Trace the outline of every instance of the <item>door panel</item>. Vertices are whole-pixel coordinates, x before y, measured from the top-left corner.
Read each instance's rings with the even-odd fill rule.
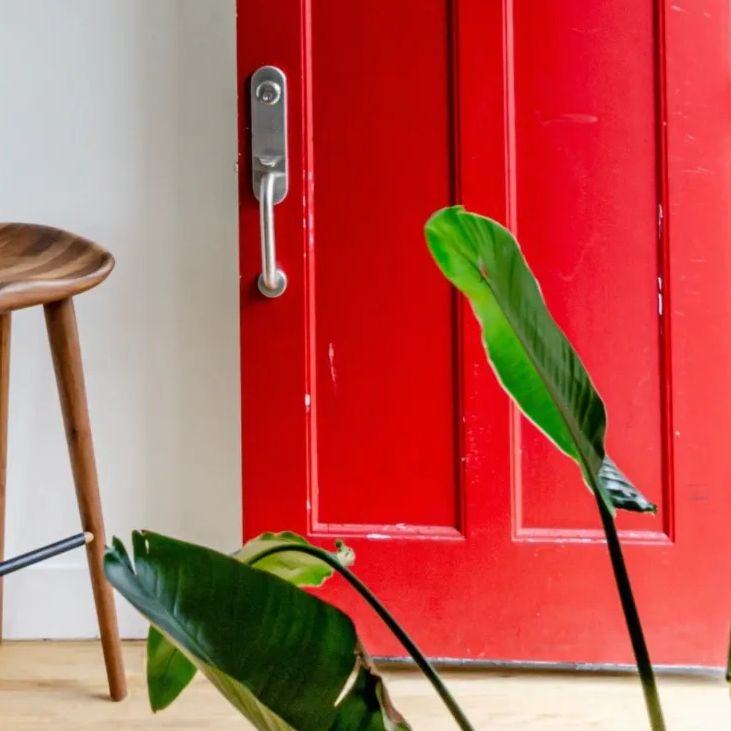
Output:
[[[240,0],[239,5],[239,70],[241,82],[241,299],[244,534],[292,528],[325,545],[342,536],[357,550],[356,571],[383,599],[429,654],[443,658],[596,663],[631,662],[631,653],[591,497],[577,478],[575,468],[514,412],[488,369],[473,317],[439,277],[422,241],[422,223],[435,208],[456,201],[505,222],[518,234],[553,312],[580,352],[608,405],[610,451],[639,487],[661,505],[658,517],[622,515],[619,522],[655,662],[678,664],[722,664],[731,602],[731,545],[724,435],[731,430],[731,391],[725,382],[731,362],[730,221],[726,213],[731,155],[727,8],[723,0],[700,0],[684,10],[665,2],[550,0],[374,0],[345,3],[328,0]],[[290,281],[284,296],[266,301],[255,288],[260,269],[258,211],[249,179],[248,77],[265,63],[280,66],[289,77],[289,195],[275,210],[279,261]],[[339,582],[330,582],[325,595],[353,612],[373,654],[401,656],[403,652]]]
[[[325,0],[312,4],[312,82],[315,261],[314,280],[309,282],[314,318],[312,322],[313,403],[317,440],[313,446],[318,468],[311,474],[312,514],[315,527],[342,526],[358,532],[380,525],[457,526],[457,507],[453,340],[454,336],[453,293],[425,255],[421,227],[431,212],[453,200],[452,177],[450,52],[445,0],[412,0],[395,4]],[[404,284],[419,282],[419,296],[404,298]],[[427,444],[440,444],[440,449],[424,449]],[[413,499],[413,485],[418,485],[418,500]]]
[[[660,509],[659,519],[648,520],[647,516],[623,514],[619,525],[654,539],[664,526],[663,461],[666,438],[664,434],[662,296],[664,238],[658,239],[658,219],[663,203],[664,187],[661,167],[657,164],[663,127],[658,111],[660,50],[655,33],[652,3],[618,0],[609,3],[536,1],[515,3],[508,83],[510,99],[508,132],[514,169],[510,193],[511,221],[557,321],[570,334],[604,397],[610,405],[608,439],[610,453]],[[582,485],[575,466],[558,453],[537,430],[520,420],[514,434],[516,533],[523,537],[576,537],[600,531],[600,522],[592,501],[567,500]]]

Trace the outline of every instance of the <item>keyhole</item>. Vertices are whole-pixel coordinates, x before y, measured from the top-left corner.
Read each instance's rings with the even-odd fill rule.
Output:
[[[269,105],[274,105],[280,100],[282,92],[281,87],[277,82],[267,80],[260,83],[256,88],[255,95],[258,100],[264,104]]]

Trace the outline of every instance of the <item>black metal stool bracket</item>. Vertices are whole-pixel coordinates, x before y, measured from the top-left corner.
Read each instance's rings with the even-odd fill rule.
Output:
[[[5,575],[87,544],[93,540],[93,534],[86,532],[80,533],[7,560],[0,562],[0,577]]]

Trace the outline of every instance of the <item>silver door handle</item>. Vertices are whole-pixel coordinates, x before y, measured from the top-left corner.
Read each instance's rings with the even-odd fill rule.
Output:
[[[286,77],[280,69],[272,66],[262,66],[252,74],[250,91],[251,107],[252,186],[255,197],[259,200],[260,210],[261,262],[262,270],[258,280],[259,291],[266,297],[275,298],[283,294],[287,286],[287,277],[277,265],[274,215],[274,206],[285,198],[288,190]]]
[[[262,271],[258,279],[258,287],[260,292],[267,297],[274,298],[279,296],[285,291],[287,284],[286,274],[277,266],[274,215],[274,204],[275,184],[282,173],[276,172],[267,172],[261,176],[259,197],[260,207],[260,226]]]

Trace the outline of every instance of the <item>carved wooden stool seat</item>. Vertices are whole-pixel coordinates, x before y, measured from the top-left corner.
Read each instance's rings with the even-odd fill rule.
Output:
[[[86,549],[111,698],[119,700],[127,694],[116,615],[111,588],[105,578],[103,568],[105,535],[87,406],[81,358],[73,301],[73,296],[97,285],[108,276],[115,264],[112,255],[94,243],[61,230],[32,224],[0,223],[0,561],[3,556],[7,437],[10,336],[11,311],[36,305],[43,305],[63,416],[82,527],[95,536]],[[2,587],[0,583],[0,638],[2,627]]]

